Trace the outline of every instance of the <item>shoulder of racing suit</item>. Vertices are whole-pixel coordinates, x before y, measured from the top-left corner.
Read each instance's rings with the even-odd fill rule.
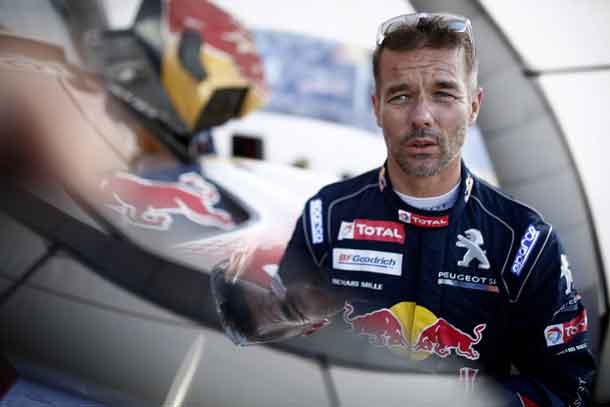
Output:
[[[301,222],[305,241],[309,249],[315,263],[319,266],[323,261],[332,240],[330,228],[331,219],[330,215],[336,205],[350,199],[358,199],[360,195],[374,188],[379,188],[378,183],[378,175],[379,169],[375,169],[356,177],[330,184],[325,186],[306,202],[304,209],[302,213]]]

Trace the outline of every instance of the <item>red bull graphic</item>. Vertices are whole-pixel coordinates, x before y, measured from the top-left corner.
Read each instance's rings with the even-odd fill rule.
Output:
[[[172,33],[180,32],[187,28],[198,28],[206,43],[214,48],[216,53],[227,55],[235,61],[243,75],[252,83],[259,92],[267,92],[267,87],[261,62],[250,33],[237,21],[229,14],[209,1],[201,0],[173,0],[168,2],[169,6],[167,9],[169,28]]]
[[[200,225],[209,226],[225,229],[232,229],[235,225],[233,219],[227,211],[213,207],[220,201],[220,195],[215,186],[207,182],[198,173],[187,173],[181,175],[178,182],[155,181],[138,177],[128,173],[119,172],[102,181],[101,188],[104,193],[104,204],[115,211],[122,215],[124,220],[133,225],[144,228],[163,231],[169,229],[173,221],[173,214],[179,214]]]
[[[460,330],[441,317],[438,320],[420,332],[416,343],[414,347],[414,351],[424,351],[432,353],[444,358],[450,355],[452,350],[458,355],[473,360],[479,359],[479,353],[474,349],[474,345],[478,344],[482,338],[482,331],[486,328],[486,324],[479,324],[474,329],[474,337]]]
[[[383,308],[364,314],[354,316],[354,307],[346,302],[343,316],[345,321],[355,334],[368,336],[370,343],[377,346],[384,346],[398,352],[409,359],[416,360],[422,360],[434,355],[445,358],[452,354],[472,360],[477,360],[480,356],[479,352],[474,348],[482,339],[486,324],[476,325],[472,336],[462,331],[443,318],[438,318],[429,310],[412,302],[401,302],[389,308]]]
[[[408,343],[403,333],[401,323],[395,315],[388,309],[379,309],[369,313],[353,316],[354,309],[351,304],[346,303],[343,316],[346,323],[350,325],[353,332],[359,335],[365,335],[369,337],[370,343],[376,346],[384,346],[386,347],[399,346],[407,347]]]

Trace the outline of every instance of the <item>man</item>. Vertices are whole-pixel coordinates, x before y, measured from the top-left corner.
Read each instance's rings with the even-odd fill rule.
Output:
[[[383,130],[388,153],[386,163],[381,168],[352,179],[327,186],[308,201],[283,258],[271,295],[255,301],[243,290],[226,294],[236,306],[227,313],[240,322],[234,327],[243,343],[265,341],[313,330],[345,306],[344,319],[358,335],[367,335],[375,345],[401,350],[426,370],[476,375],[479,371],[500,381],[514,405],[536,406],[586,405],[595,366],[587,342],[587,314],[573,285],[566,255],[551,225],[545,222],[538,212],[504,195],[473,175],[460,159],[467,128],[475,123],[482,100],[482,91],[477,84],[477,63],[470,22],[459,16],[420,13],[396,17],[380,25],[373,61],[376,88],[372,100],[377,122]],[[367,326],[367,317],[382,313],[384,326]]]

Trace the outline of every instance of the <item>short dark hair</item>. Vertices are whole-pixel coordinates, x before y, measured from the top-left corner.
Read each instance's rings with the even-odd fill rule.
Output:
[[[407,51],[425,48],[442,49],[456,49],[461,48],[464,52],[464,57],[467,73],[470,77],[470,90],[474,90],[477,85],[478,63],[474,46],[468,34],[452,30],[445,24],[441,18],[434,17],[432,18],[422,19],[415,25],[402,27],[392,32],[386,36],[381,44],[377,45],[373,53],[372,62],[372,66],[376,90],[379,79],[379,65],[383,49],[388,49],[395,51]]]

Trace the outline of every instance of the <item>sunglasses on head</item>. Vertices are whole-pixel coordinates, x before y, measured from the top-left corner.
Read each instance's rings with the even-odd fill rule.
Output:
[[[470,20],[465,17],[457,15],[438,13],[413,13],[394,17],[382,23],[378,29],[376,41],[377,46],[381,46],[386,37],[391,34],[402,29],[412,27],[416,27],[421,23],[427,20],[438,19],[450,30],[456,32],[465,33],[472,44],[474,50],[474,44]]]

